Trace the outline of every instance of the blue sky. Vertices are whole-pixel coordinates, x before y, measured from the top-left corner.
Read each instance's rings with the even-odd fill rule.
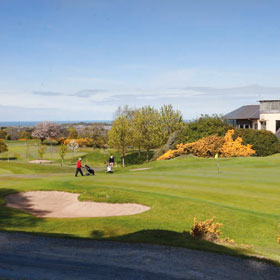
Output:
[[[198,0],[194,1],[180,0],[104,0],[100,1],[76,0],[1,0],[0,8],[0,121],[21,120],[78,120],[111,119],[114,111],[119,105],[127,104],[133,107],[149,105],[157,107],[163,104],[173,104],[175,108],[182,111],[185,119],[192,119],[203,113],[225,113],[245,104],[254,104],[260,99],[280,99],[280,20],[279,16],[280,2],[267,0],[219,1]]]

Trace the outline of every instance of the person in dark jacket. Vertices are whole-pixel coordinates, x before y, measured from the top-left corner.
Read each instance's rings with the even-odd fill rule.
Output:
[[[81,162],[82,158],[79,158],[77,162],[76,168],[77,166],[75,175],[77,178],[78,173],[80,173],[83,177],[83,173],[81,167],[82,169],[82,165]]]
[[[115,160],[114,162],[114,157],[112,154],[109,159],[109,165],[111,168],[112,169],[114,165]]]

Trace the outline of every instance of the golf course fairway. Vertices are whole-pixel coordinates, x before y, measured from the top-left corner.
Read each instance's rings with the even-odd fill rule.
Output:
[[[280,231],[278,225],[280,221],[280,155],[263,158],[252,157],[248,158],[206,159],[189,156],[166,161],[158,161],[121,168],[116,168],[114,174],[106,174],[104,170],[96,172],[96,176],[74,177],[74,170],[72,166],[46,165],[40,165],[16,162],[0,161],[0,230],[5,231],[20,231],[36,233],[42,235],[59,236],[75,238],[87,238],[165,244],[234,255],[252,255],[280,262],[280,244],[276,241]],[[5,197],[11,194],[26,191],[60,191],[80,194],[78,200],[113,203],[134,203],[149,206],[150,210],[136,215],[124,216],[89,218],[40,218],[17,209],[5,207]],[[222,223],[222,238],[227,237],[234,240],[235,245],[217,244],[193,238],[189,233],[195,216],[199,221],[215,217],[217,222]],[[130,172],[131,169],[138,169],[138,172]]]

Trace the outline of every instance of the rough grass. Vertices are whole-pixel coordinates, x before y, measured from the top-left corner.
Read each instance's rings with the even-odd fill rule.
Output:
[[[140,242],[148,242],[208,250],[230,254],[257,254],[276,261],[280,261],[280,246],[277,242],[280,219],[280,176],[278,176],[280,163],[280,155],[264,158],[241,158],[219,159],[220,173],[217,168],[217,160],[191,157],[180,158],[141,165],[141,167],[152,167],[152,169],[135,172],[128,172],[131,167],[123,169],[117,168],[114,174],[106,174],[102,171],[97,173],[96,177],[73,177],[73,169],[67,167],[33,165],[29,164],[0,162],[0,229],[5,230],[35,232],[42,234],[51,234],[65,236]],[[17,210],[4,207],[4,197],[10,193],[29,190],[55,190],[81,193],[80,199],[110,202],[133,202],[151,206],[151,211],[132,216],[97,218],[59,219],[40,219]],[[194,216],[203,221],[214,216],[218,217],[217,222],[222,223],[221,231],[223,235],[236,241],[237,247],[228,247],[198,240],[187,234],[182,234],[191,228]],[[30,176],[17,178],[17,174],[25,174]],[[248,245],[252,245],[254,249],[248,249]],[[32,174],[36,175],[33,179]]]

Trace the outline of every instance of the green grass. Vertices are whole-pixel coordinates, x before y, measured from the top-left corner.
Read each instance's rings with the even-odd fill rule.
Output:
[[[105,174],[103,170],[94,177],[73,177],[73,167],[34,165],[21,162],[0,162],[0,230],[24,231],[50,235],[114,240],[166,244],[230,254],[255,254],[279,262],[280,258],[280,246],[277,242],[277,237],[280,232],[278,226],[280,222],[280,155],[264,158],[247,158],[219,159],[220,169],[218,173],[216,160],[191,157],[179,158],[168,161],[152,162],[147,164],[121,169],[119,166],[114,174]],[[30,190],[54,190],[81,193],[80,200],[90,200],[108,202],[133,202],[151,206],[151,210],[141,214],[129,216],[100,218],[53,219],[49,218],[41,219],[17,210],[4,207],[4,197],[10,193]],[[184,231],[189,231],[192,225],[194,216],[203,221],[214,216],[223,224],[221,229],[224,237],[229,237],[235,241],[238,246],[228,247],[194,239]],[[93,163],[103,162],[102,154],[96,151],[88,153],[86,157]],[[128,170],[139,167],[151,167],[151,169],[133,172]],[[253,246],[249,251],[243,244]]]
[[[38,150],[39,145],[40,147],[40,141],[30,140],[32,141],[6,141],[8,147],[8,151],[0,154],[0,160],[6,160],[10,159],[12,161],[16,160],[22,162],[27,162],[35,159],[39,159]],[[46,149],[44,156],[43,154],[43,159],[50,160],[59,163],[62,161],[58,153],[59,146],[49,146],[45,145]],[[69,149],[65,157],[66,163],[70,163],[72,159],[72,153]],[[82,152],[79,150],[75,154],[75,158],[85,155],[89,150]]]
[[[38,147],[40,147],[40,141],[34,140],[30,140],[26,141],[6,141],[8,147],[8,151],[0,154],[0,161],[14,161],[24,163],[28,163],[29,161],[39,159],[38,151]],[[75,165],[77,158],[81,157],[85,160],[83,161],[96,167],[105,167],[104,162],[108,160],[111,154],[113,153],[116,159],[117,163],[121,163],[121,156],[117,151],[113,150],[104,150],[89,148],[80,147],[75,153],[73,158],[73,153],[69,148],[66,154],[64,162],[67,165]],[[54,145],[52,146],[48,145],[44,145],[46,149],[42,159],[47,160],[51,160],[55,164],[61,164],[61,158],[59,154],[59,145]]]

